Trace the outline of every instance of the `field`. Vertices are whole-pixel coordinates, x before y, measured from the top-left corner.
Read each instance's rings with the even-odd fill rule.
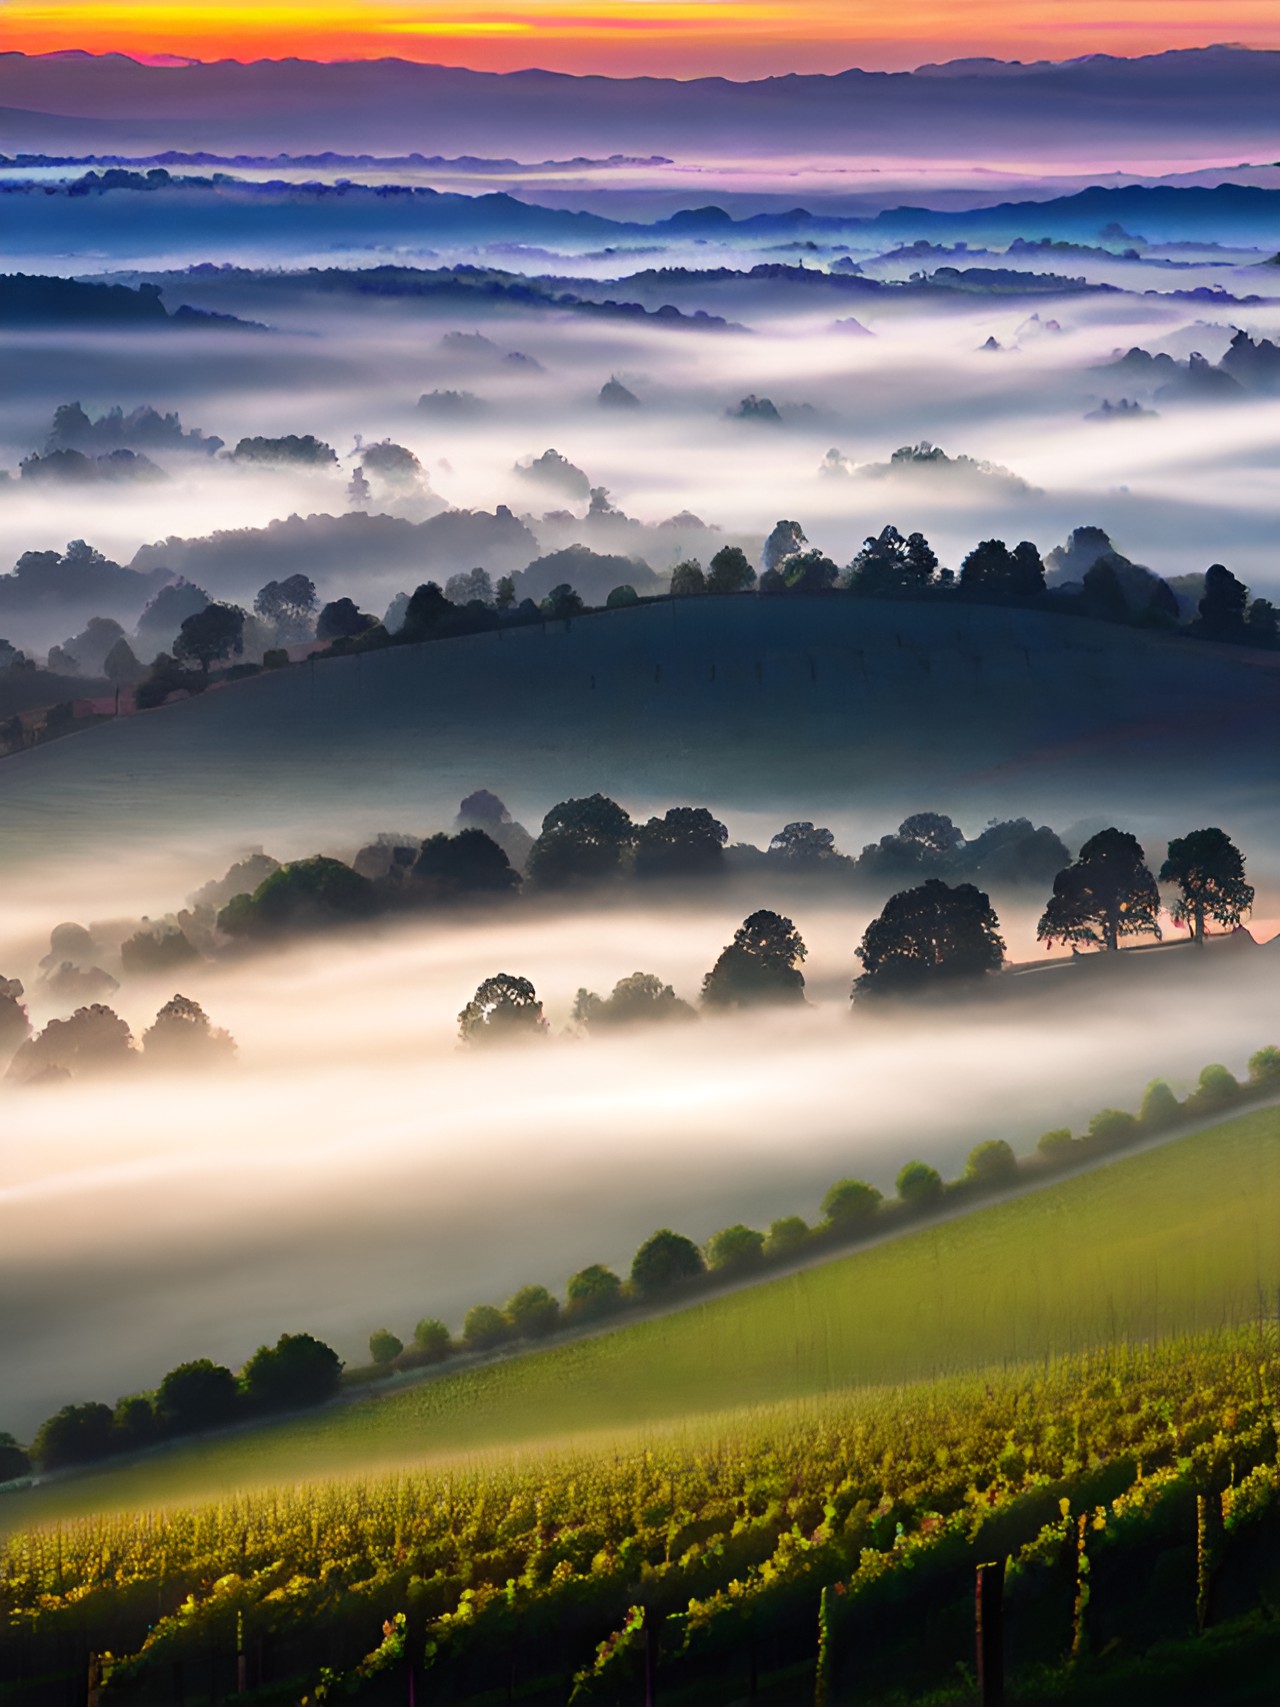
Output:
[[[194,839],[235,812],[242,836],[296,835],[299,822],[322,820],[332,836],[416,818],[447,824],[462,796],[481,784],[497,791],[517,816],[535,825],[554,800],[603,789],[631,803],[693,800],[735,810],[767,806],[778,818],[860,808],[901,815],[904,776],[911,779],[911,808],[1067,812],[1167,810],[1169,786],[1184,797],[1199,787],[1198,810],[1237,813],[1264,803],[1269,749],[1247,738],[1275,720],[1280,683],[1277,659],[1079,618],[987,607],[961,609],[837,598],[679,600],[534,627],[299,665],[132,718],[122,719],[5,759],[1,773],[9,857],[78,853],[163,823]]]
[[[590,1339],[431,1379],[409,1388],[251,1431],[169,1448],[140,1461],[3,1496],[0,1521],[8,1531],[54,1519],[220,1497],[240,1489],[419,1464],[455,1464],[482,1451],[632,1438],[640,1431],[731,1409],[806,1400],[851,1388],[915,1381],[1234,1326],[1273,1314],[1280,1280],[1280,1108],[1255,1112],[1017,1198],[797,1273]]]

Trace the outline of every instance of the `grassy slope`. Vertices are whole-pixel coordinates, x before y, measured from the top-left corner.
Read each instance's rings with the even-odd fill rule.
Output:
[[[149,821],[195,834],[211,823],[256,836],[317,811],[327,822],[451,818],[462,795],[483,783],[533,821],[555,800],[600,788],[631,798],[708,800],[807,816],[856,801],[866,806],[897,802],[905,786],[915,802],[958,809],[967,797],[1062,805],[1064,788],[1096,810],[1133,805],[1138,777],[1152,790],[1201,788],[1202,803],[1280,780],[1276,743],[1257,738],[1280,716],[1280,655],[1244,654],[1108,624],[1018,610],[841,599],[720,598],[669,602],[558,623],[297,666],[6,758],[0,768],[8,853],[97,848],[104,834],[134,835]]]
[[[1255,1317],[1261,1300],[1274,1302],[1280,1279],[1280,1108],[1248,1114],[1160,1148],[859,1253],[598,1337],[424,1382],[415,1388],[216,1441],[175,1448],[135,1464],[0,1499],[0,1524],[9,1529],[48,1517],[214,1496],[233,1488],[461,1455],[480,1449],[612,1435],[693,1415],[803,1397],[862,1383],[891,1382],[1073,1351],[1108,1341],[1214,1327]]]

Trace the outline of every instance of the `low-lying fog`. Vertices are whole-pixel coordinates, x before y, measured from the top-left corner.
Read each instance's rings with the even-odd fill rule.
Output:
[[[899,1166],[918,1155],[954,1176],[973,1143],[998,1135],[1025,1151],[1047,1126],[1082,1125],[1100,1106],[1135,1106],[1149,1077],[1165,1073],[1182,1090],[1214,1058],[1240,1070],[1249,1052],[1274,1038],[1275,949],[1201,983],[1179,977],[1059,1004],[1052,996],[885,1020],[848,1010],[855,946],[875,904],[799,895],[788,905],[809,947],[807,1008],[580,1039],[567,1031],[578,986],[603,992],[633,970],[656,971],[689,1000],[750,904],[722,893],[699,904],[554,913],[511,911],[483,921],[408,920],[365,936],[335,936],[151,980],[130,978],[111,1000],[138,1035],[177,986],[239,1042],[237,1064],[216,1077],[85,1081],[20,1090],[0,1084],[5,1179],[0,1197],[0,1364],[6,1372],[2,1426],[27,1432],[61,1403],[149,1387],[176,1361],[206,1354],[238,1365],[261,1341],[304,1328],[330,1339],[348,1362],[363,1362],[368,1332],[385,1325],[407,1338],[419,1317],[438,1314],[457,1328],[470,1303],[503,1300],[527,1280],[561,1289],[569,1273],[595,1260],[625,1271],[636,1244],[667,1223],[700,1240],[740,1218],[759,1226],[790,1212],[814,1221],[825,1186],[852,1172],[890,1191]],[[36,1022],[65,1009],[40,996],[32,964],[57,920],[162,913],[212,862],[174,864],[155,848],[130,863],[13,874],[0,916],[5,975],[23,974]],[[548,1040],[516,1051],[469,1053],[457,1045],[456,1015],[480,979],[501,969],[532,977],[552,1025]],[[1011,955],[1032,959],[1039,894],[998,902]],[[1265,885],[1258,911],[1280,911]]]

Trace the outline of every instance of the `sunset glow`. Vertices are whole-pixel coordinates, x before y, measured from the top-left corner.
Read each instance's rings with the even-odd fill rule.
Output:
[[[813,0],[801,6],[786,0],[510,0],[491,6],[463,0],[288,0],[196,0],[0,0],[0,41],[5,49],[37,53],[75,49],[150,57],[173,55],[204,59],[296,56],[323,60],[392,56],[502,70],[535,65],[570,71],[625,74],[761,76],[772,72],[841,70],[853,65],[892,70],[965,55],[1060,59],[1099,50],[1131,55],[1234,39],[1258,47],[1280,47],[1280,12],[1271,0],[1226,0],[1211,8],[1200,0],[1017,0],[997,13],[978,0],[917,0],[893,7],[884,0]]]

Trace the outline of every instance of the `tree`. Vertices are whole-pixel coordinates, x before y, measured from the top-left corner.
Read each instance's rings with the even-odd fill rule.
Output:
[[[1251,644],[1263,646],[1274,646],[1280,638],[1280,611],[1266,598],[1254,598],[1249,605],[1247,619],[1247,638]]]
[[[407,448],[389,440],[385,440],[361,448],[362,466],[366,472],[371,472],[389,484],[403,488],[412,487],[422,479],[423,471],[419,458]]]
[[[1229,1107],[1240,1099],[1241,1087],[1233,1074],[1223,1064],[1211,1064],[1202,1069],[1196,1086],[1188,1097],[1185,1107],[1187,1113],[1196,1116],[1216,1113]]]
[[[0,979],[0,1057],[8,1057],[28,1040],[32,1032],[27,1011],[21,1000],[24,993],[22,981]]]
[[[452,836],[439,832],[424,842],[413,870],[414,884],[421,896],[443,904],[462,902],[477,896],[504,896],[513,894],[520,888],[521,878],[498,843],[481,828],[465,828]]]
[[[1127,1111],[1112,1109],[1104,1109],[1092,1116],[1083,1139],[1086,1148],[1095,1152],[1106,1152],[1120,1147],[1132,1141],[1138,1135],[1139,1123],[1136,1117]]]
[[[476,567],[468,571],[451,576],[446,582],[444,591],[447,599],[456,605],[464,606],[473,601],[492,606],[496,598],[494,586],[488,573],[483,567]]]
[[[810,1237],[810,1230],[807,1224],[801,1217],[793,1215],[779,1218],[772,1222],[765,1240],[765,1256],[771,1258],[784,1258],[800,1249]]]
[[[96,1401],[65,1406],[40,1426],[32,1446],[32,1456],[41,1469],[46,1472],[98,1460],[110,1454],[116,1447],[113,1413],[108,1406]]]
[[[178,661],[198,661],[206,678],[213,663],[243,652],[243,636],[246,613],[238,607],[220,603],[210,603],[202,610],[184,619],[174,646],[174,656]]]
[[[494,598],[494,603],[499,610],[509,610],[516,602],[515,586],[513,576],[505,575],[498,579],[495,589]]]
[[[622,1304],[622,1282],[616,1274],[603,1265],[593,1264],[571,1276],[567,1284],[565,1314],[570,1320],[592,1320],[614,1313]]]
[[[977,1187],[995,1189],[1015,1183],[1018,1177],[1018,1163],[1012,1148],[1005,1140],[993,1139],[979,1144],[971,1151],[967,1160],[964,1177],[967,1182]]]
[[[554,587],[540,602],[539,609],[543,616],[550,619],[567,621],[576,616],[583,614],[586,608],[584,601],[574,588],[566,582]]]
[[[234,460],[272,464],[295,463],[305,466],[323,466],[337,464],[338,458],[331,447],[311,434],[301,435],[291,434],[276,438],[260,436],[244,437],[237,444],[232,454]]]
[[[307,1333],[281,1335],[274,1347],[261,1346],[245,1365],[240,1376],[241,1387],[250,1405],[265,1410],[291,1409],[321,1404],[338,1394],[341,1382],[342,1362],[330,1347]]]
[[[899,1199],[912,1209],[921,1210],[931,1207],[940,1201],[943,1193],[943,1183],[939,1172],[931,1166],[920,1161],[911,1161],[904,1165],[897,1176],[896,1189]]]
[[[1216,562],[1206,570],[1203,596],[1198,605],[1198,619],[1193,626],[1196,632],[1209,639],[1240,640],[1247,638],[1245,618],[1249,589],[1223,565]]]
[[[816,549],[789,555],[781,562],[780,569],[787,592],[810,593],[829,590],[836,585],[839,577],[838,567],[827,555]]]
[[[254,601],[254,612],[273,629],[276,639],[284,644],[299,643],[311,638],[318,604],[315,584],[309,577],[299,572],[280,580],[270,581],[261,588]]]
[[[619,876],[635,838],[635,828],[628,813],[614,801],[598,793],[589,797],[566,800],[553,807],[542,820],[541,833],[529,855],[526,870],[531,882],[541,888],[560,888],[580,884],[601,882]]]
[[[394,1334],[383,1327],[372,1332],[369,1338],[369,1351],[372,1362],[379,1367],[389,1367],[404,1350],[403,1342]]]
[[[460,1035],[464,1043],[473,1044],[518,1041],[543,1035],[546,1029],[542,1005],[530,980],[500,972],[481,983],[472,999],[458,1016]]]
[[[1012,552],[1002,539],[988,539],[981,542],[962,560],[959,583],[962,591],[984,594],[997,600],[1030,598],[1043,591],[1045,586],[1045,570],[1037,549],[1031,542],[1023,541]]]
[[[559,1326],[560,1304],[545,1286],[533,1284],[521,1287],[505,1305],[505,1314],[516,1334],[523,1339],[540,1339],[552,1333]]]
[[[765,571],[777,571],[781,569],[786,559],[799,553],[808,542],[803,530],[798,522],[791,520],[778,520],[765,542],[762,559]]]
[[[235,896],[218,914],[217,925],[227,936],[266,937],[285,932],[311,929],[370,918],[377,909],[377,895],[370,881],[339,861],[322,855],[284,864],[262,881],[252,895]]]
[[[16,1480],[28,1476],[31,1470],[31,1460],[13,1436],[6,1432],[0,1432],[0,1484]]]
[[[1159,881],[1176,885],[1181,893],[1170,911],[1176,923],[1190,925],[1196,944],[1204,946],[1206,917],[1230,930],[1239,927],[1245,914],[1251,909],[1256,891],[1245,881],[1243,856],[1228,836],[1219,828],[1209,827],[1169,841],[1168,855],[1159,872]]]
[[[699,1278],[705,1271],[704,1260],[696,1245],[689,1239],[668,1229],[659,1229],[639,1247],[632,1262],[630,1277],[633,1288],[644,1299],[654,1298]]]
[[[467,1349],[473,1351],[490,1351],[506,1343],[513,1337],[513,1330],[506,1316],[493,1305],[480,1304],[468,1311],[464,1320],[463,1339]]]
[[[414,1332],[413,1351],[422,1362],[431,1363],[443,1361],[453,1349],[452,1337],[448,1328],[442,1321],[432,1318],[426,1318],[418,1322]]]
[[[616,982],[610,998],[604,999],[585,989],[580,989],[576,998],[572,1016],[575,1022],[591,1028],[674,1020],[683,1021],[696,1018],[695,1010],[676,995],[672,987],[653,974],[637,972]]]
[[[360,611],[350,597],[342,597],[325,605],[321,610],[317,619],[315,632],[317,640],[330,642],[336,639],[357,637],[376,625],[376,618]]]
[[[1077,860],[1054,877],[1053,894],[1037,926],[1037,938],[1052,947],[1055,942],[1101,947],[1106,952],[1117,952],[1122,936],[1149,935],[1159,938],[1159,895],[1155,879],[1145,864],[1142,848],[1134,836],[1111,827],[1087,840]]]
[[[713,1272],[741,1272],[757,1267],[762,1263],[765,1238],[762,1234],[740,1223],[718,1231],[708,1241],[706,1255],[708,1268]]]
[[[700,564],[695,560],[686,560],[676,564],[672,571],[670,592],[673,597],[703,596],[708,590],[706,577]]]
[[[1005,948],[999,932],[999,922],[987,895],[968,882],[953,887],[934,877],[922,885],[892,896],[877,919],[869,925],[856,952],[865,970],[854,982],[853,996],[910,994],[953,986],[1000,970]]]
[[[148,1061],[190,1067],[225,1064],[235,1055],[236,1046],[228,1031],[212,1026],[199,1003],[176,993],[160,1010],[153,1025],[144,1032],[142,1039],[143,1054]]]
[[[838,856],[832,831],[824,827],[816,827],[809,821],[796,821],[786,825],[771,838],[767,852],[768,856],[785,862],[795,868],[815,869]]]
[[[1163,1080],[1157,1079],[1148,1084],[1143,1095],[1138,1118],[1143,1127],[1153,1130],[1158,1130],[1177,1122],[1183,1112],[1182,1107],[1170,1086]]]
[[[77,1009],[68,1020],[50,1020],[39,1035],[22,1044],[10,1065],[8,1076],[19,1083],[30,1083],[41,1077],[72,1077],[117,1071],[135,1064],[137,1057],[127,1023],[104,1004],[93,1004]]]
[[[139,679],[144,671],[127,639],[122,637],[112,645],[104,658],[103,671],[107,679],[118,685],[130,683]]]
[[[828,1226],[841,1232],[849,1232],[865,1228],[874,1220],[882,1202],[882,1194],[876,1187],[858,1179],[847,1178],[836,1182],[825,1194],[821,1206],[824,1219]]]
[[[1280,1049],[1275,1046],[1265,1046],[1255,1052],[1248,1060],[1249,1083],[1253,1086],[1270,1088],[1280,1084]]]
[[[709,1007],[739,1007],[804,1001],[804,978],[798,967],[806,955],[805,945],[790,919],[768,910],[760,910],[748,916],[703,981],[702,1002]]]
[[[608,594],[606,600],[606,609],[612,609],[626,608],[638,605],[640,599],[634,588],[627,583],[613,588]]]
[[[155,1409],[161,1429],[167,1434],[179,1434],[223,1426],[232,1420],[237,1411],[239,1391],[236,1381],[230,1370],[207,1359],[198,1359],[178,1366],[163,1378],[156,1393]]]
[[[710,560],[707,577],[707,592],[713,594],[733,594],[750,590],[756,584],[756,573],[743,551],[737,546],[725,546],[716,552]]]
[[[1064,1165],[1071,1160],[1081,1147],[1073,1136],[1070,1128],[1060,1128],[1047,1131],[1037,1140],[1037,1151],[1046,1165],[1054,1167]]]
[[[1084,604],[1089,615],[1106,621],[1123,622],[1128,620],[1130,613],[1123,586],[1113,562],[1109,557],[1102,556],[1085,573],[1082,584]]]
[[[849,567],[848,584],[852,591],[871,596],[888,596],[917,592],[929,584],[937,567],[937,558],[922,533],[913,533],[908,540],[893,525],[888,525],[876,536],[868,536]]]
[[[705,808],[673,807],[660,818],[655,817],[635,830],[635,873],[638,878],[674,879],[723,875],[724,869],[724,846],[728,839],[728,829]]]

